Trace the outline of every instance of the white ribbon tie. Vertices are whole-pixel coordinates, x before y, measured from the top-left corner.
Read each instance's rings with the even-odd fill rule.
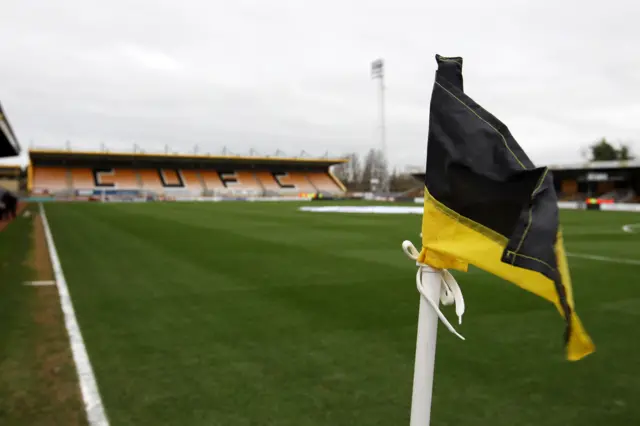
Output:
[[[462,324],[462,319],[465,309],[465,305],[462,293],[460,287],[455,279],[449,271],[445,269],[436,269],[417,261],[419,254],[413,243],[407,240],[403,242],[402,247],[407,256],[415,261],[418,268],[416,276],[416,285],[419,292],[431,306],[449,331],[464,341],[466,339],[458,333],[439,309],[439,302],[444,305],[449,305],[454,304],[459,324]],[[422,280],[423,272],[430,273],[435,273],[439,275],[441,285],[439,301],[432,300],[424,289],[424,284]]]

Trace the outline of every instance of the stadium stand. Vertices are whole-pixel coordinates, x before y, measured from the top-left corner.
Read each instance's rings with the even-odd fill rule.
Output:
[[[279,196],[316,193],[338,196],[345,193],[344,185],[330,172],[330,166],[347,160],[340,159],[292,158],[264,157],[174,155],[162,154],[114,153],[32,150],[28,153],[30,157],[29,188],[33,194],[50,194],[97,193],[108,190],[139,191],[167,196],[178,194],[195,196],[206,195],[236,195]]]
[[[21,191],[21,186],[23,175],[23,171],[20,166],[0,165],[0,188],[11,191],[17,193]]]
[[[18,141],[8,120],[2,108],[2,106],[0,103],[0,157],[6,157],[15,156],[19,155],[21,151]]]
[[[630,203],[639,201],[637,194],[640,194],[640,160],[627,160],[625,161],[603,161],[582,163],[554,165],[549,168],[553,172],[555,187],[561,201],[583,201],[590,198],[596,198],[604,200],[609,200],[616,203]]]
[[[270,193],[276,193],[283,190],[282,184],[277,181],[273,174],[267,171],[256,171],[255,173],[256,177],[259,181],[264,189],[266,191]]]
[[[259,182],[255,176],[253,172],[245,170],[240,170],[231,174],[235,180],[234,185],[245,190],[251,191],[262,192],[263,190]]]
[[[20,188],[20,178],[22,174],[22,168],[13,166],[0,166],[0,230],[3,229],[10,220],[16,217],[19,199],[17,193]],[[0,158],[7,157],[16,156],[20,154],[20,147],[11,126],[0,104]]]
[[[47,192],[54,192],[62,190],[68,190],[71,186],[69,180],[69,172],[66,168],[44,167],[39,167],[34,169],[34,181],[39,183],[38,184],[37,188]]]
[[[549,167],[553,174],[555,187],[560,201],[584,201],[590,198],[595,198],[612,201],[616,203],[640,203],[640,160],[628,160],[626,161],[606,161],[556,165]],[[419,182],[424,182],[425,173],[415,173],[411,175]]]
[[[310,172],[306,174],[311,185],[318,189],[318,191],[325,192],[333,192],[336,184],[334,180],[329,177],[326,173],[318,172]]]

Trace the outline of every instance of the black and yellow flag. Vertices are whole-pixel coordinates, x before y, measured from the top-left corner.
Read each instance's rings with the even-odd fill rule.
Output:
[[[435,268],[467,270],[468,263],[474,265],[554,303],[566,321],[565,339],[568,360],[577,360],[593,352],[595,348],[575,312],[570,276],[559,223],[557,199],[551,173],[547,168],[536,168],[502,122],[480,106],[463,92],[462,58],[436,56],[438,66],[431,102],[425,183],[425,194],[420,261]]]

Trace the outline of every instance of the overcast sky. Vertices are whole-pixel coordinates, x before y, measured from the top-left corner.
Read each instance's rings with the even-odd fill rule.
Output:
[[[376,81],[370,79],[370,62],[379,57],[385,58],[389,157],[395,165],[424,165],[430,96],[433,84],[436,54],[464,57],[465,92],[507,124],[534,162],[545,164],[580,160],[580,149],[602,136],[630,143],[640,155],[640,33],[638,1],[531,1],[325,0],[321,1],[249,0],[23,0],[2,2],[0,17],[0,99],[22,146],[63,147],[68,139],[74,149],[97,149],[103,141],[111,150],[130,149],[135,142],[148,151],[162,150],[165,144],[185,153],[198,143],[201,151],[220,152],[224,146],[236,153],[258,152],[297,154],[303,149],[313,155],[363,151],[379,144]]]

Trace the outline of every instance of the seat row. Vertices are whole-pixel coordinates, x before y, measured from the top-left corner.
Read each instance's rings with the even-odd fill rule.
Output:
[[[142,169],[113,168],[111,169],[89,168],[41,167],[34,167],[32,189],[35,193],[44,192],[53,192],[73,190],[118,189],[134,189],[167,192],[177,189],[181,189],[196,193],[204,191],[249,191],[278,193],[299,192],[323,192],[335,194],[342,192],[340,184],[326,171],[296,171],[280,172],[245,170],[222,171],[218,170]]]

